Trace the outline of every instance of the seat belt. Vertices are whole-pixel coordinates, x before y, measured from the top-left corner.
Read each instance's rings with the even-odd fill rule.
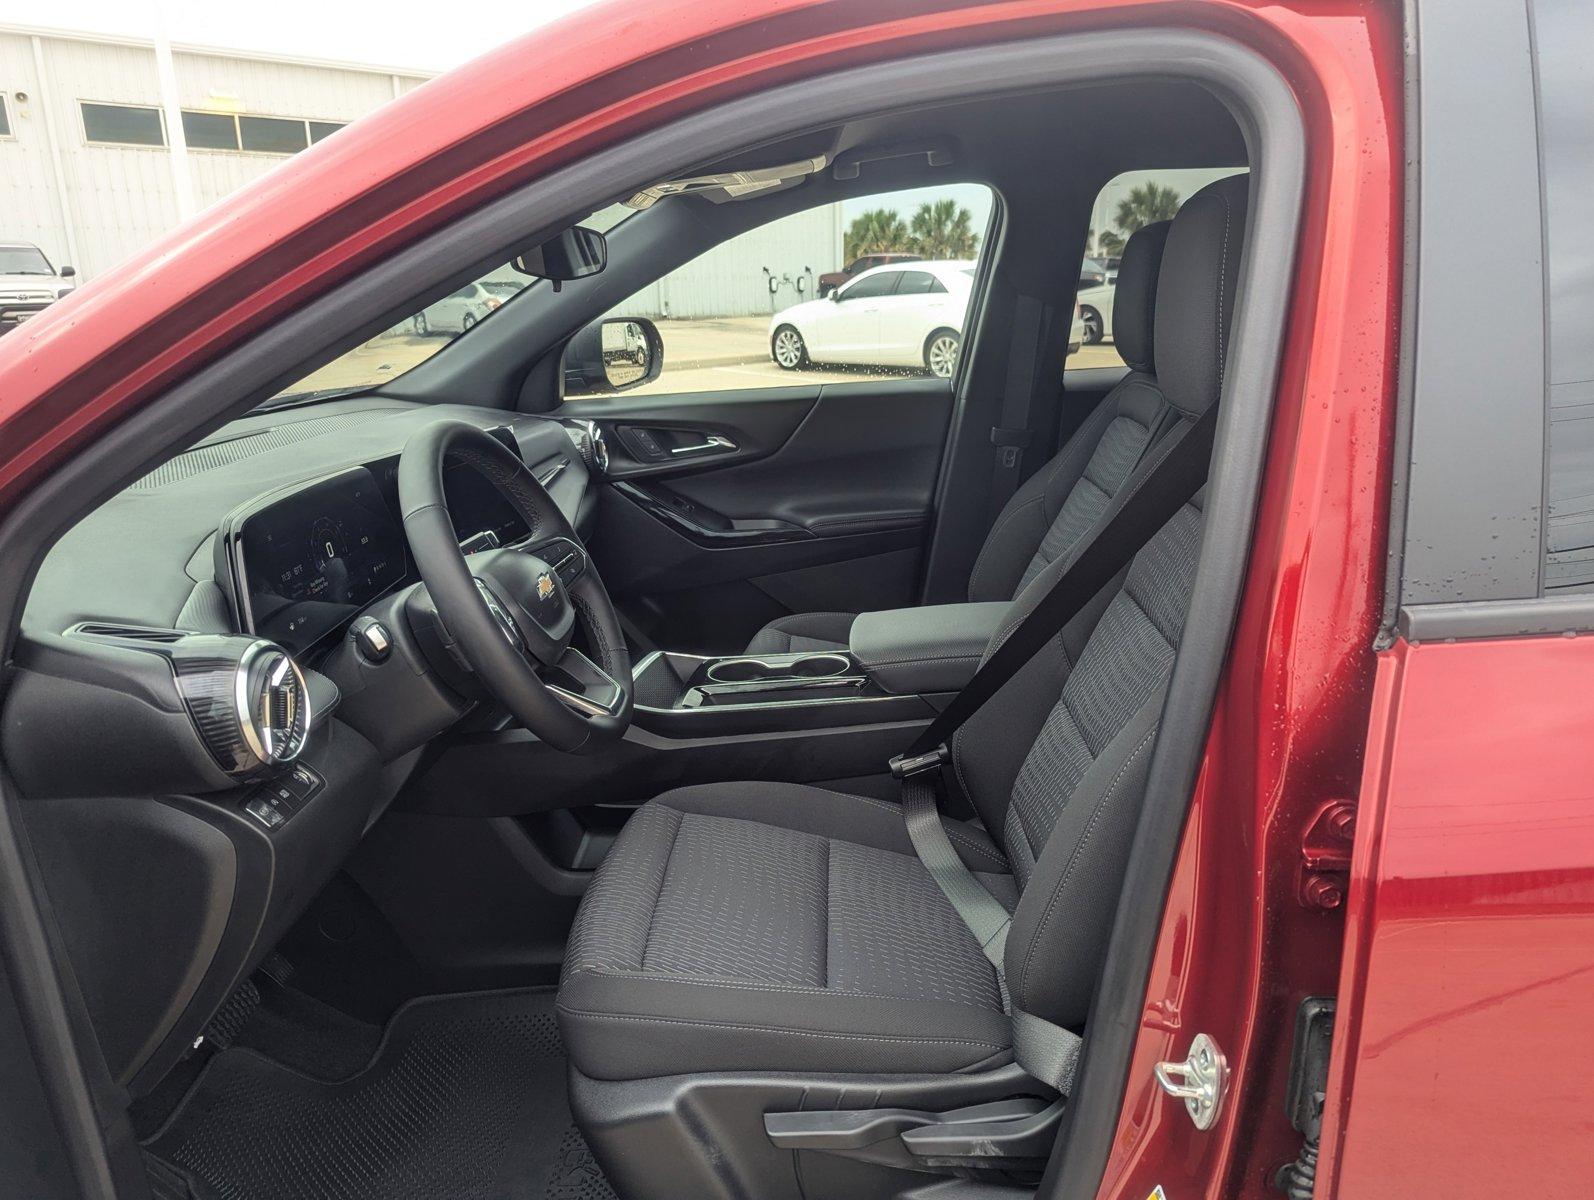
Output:
[[[891,774],[899,780],[906,828],[919,859],[979,943],[1005,985],[1003,954],[1012,916],[956,854],[941,819],[936,787],[941,767],[949,758],[950,737],[999,690],[1113,579],[1206,482],[1214,438],[1217,408],[1213,405],[1188,429],[1098,526],[1096,534],[1005,641],[990,655],[960,692],[902,754],[890,759]]]
[[[989,501],[992,522],[1022,483],[1023,453],[1034,441],[1031,419],[1038,368],[1037,360],[1043,336],[1051,320],[1051,309],[1036,297],[1020,294],[1016,299],[1005,385],[999,416],[1000,424],[991,428],[990,439],[995,451]]]

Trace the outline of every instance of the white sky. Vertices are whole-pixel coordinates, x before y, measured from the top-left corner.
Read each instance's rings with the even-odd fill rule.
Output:
[[[35,0],[0,0],[0,23],[147,37],[153,36],[163,13],[168,35],[174,42],[437,71],[447,70],[543,24],[590,5],[594,0],[475,0],[461,7],[442,0],[272,0],[263,4],[238,4],[220,0],[61,0],[46,6]]]

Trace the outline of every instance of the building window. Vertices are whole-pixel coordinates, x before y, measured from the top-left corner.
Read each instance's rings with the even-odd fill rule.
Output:
[[[9,114],[8,97],[0,92],[0,138],[12,136],[12,131]]]
[[[182,117],[184,134],[187,145],[194,148],[226,150],[239,150],[240,144],[236,119],[232,115],[183,110]]]
[[[306,121],[254,116],[240,116],[238,120],[242,150],[253,152],[291,154],[306,148],[308,143]]]
[[[343,122],[182,110],[184,139],[189,148],[286,155],[296,153],[345,126]],[[81,107],[87,141],[98,144],[161,146],[166,144],[162,111],[155,107],[83,102]],[[4,107],[5,97],[0,94],[0,138],[10,134],[9,117]]]
[[[165,146],[164,128],[160,109],[152,107],[84,102],[80,105],[86,138],[90,142],[118,145],[147,146]]]

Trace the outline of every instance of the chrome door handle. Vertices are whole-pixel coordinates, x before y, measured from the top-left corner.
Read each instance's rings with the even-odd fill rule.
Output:
[[[733,451],[737,449],[736,444],[728,438],[718,435],[709,435],[705,442],[698,444],[670,448],[670,455],[678,455],[719,450]]]

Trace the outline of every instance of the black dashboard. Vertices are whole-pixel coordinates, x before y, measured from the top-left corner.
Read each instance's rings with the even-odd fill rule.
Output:
[[[157,469],[136,480],[75,526],[52,550],[41,567],[23,615],[24,635],[55,636],[83,621],[110,621],[211,633],[249,632],[229,594],[229,572],[217,570],[217,539],[251,512],[266,511],[267,527],[279,524],[281,544],[261,560],[262,581],[276,563],[315,577],[310,527],[320,515],[331,515],[351,526],[387,527],[384,512],[397,526],[396,464],[406,440],[422,426],[439,419],[463,420],[498,433],[539,477],[578,530],[589,528],[597,496],[585,460],[565,427],[548,419],[462,405],[427,405],[366,397],[241,418]],[[455,472],[449,488],[463,540],[489,529],[504,542],[514,540],[514,513],[485,480],[469,469]],[[379,504],[338,502],[325,514],[306,503],[309,523],[288,511],[272,516],[271,506],[326,480],[359,468],[372,472]],[[353,594],[362,586],[401,586],[411,569],[406,559],[403,578],[390,580],[391,564],[368,561]]]
[[[139,1095],[168,1071],[243,977],[280,938],[402,787],[426,743],[470,714],[475,703],[428,671],[403,617],[417,581],[396,498],[398,457],[412,434],[439,419],[466,421],[491,432],[519,455],[580,533],[590,533],[597,496],[579,436],[554,420],[462,405],[426,405],[363,397],[242,418],[128,485],[75,526],[48,554],[31,589],[0,715],[0,754],[26,803],[28,833],[101,1045],[116,1079]],[[457,533],[466,551],[526,537],[518,512],[473,467],[450,468],[444,483]],[[387,620],[397,645],[381,664],[359,658],[349,626],[362,613]]]

